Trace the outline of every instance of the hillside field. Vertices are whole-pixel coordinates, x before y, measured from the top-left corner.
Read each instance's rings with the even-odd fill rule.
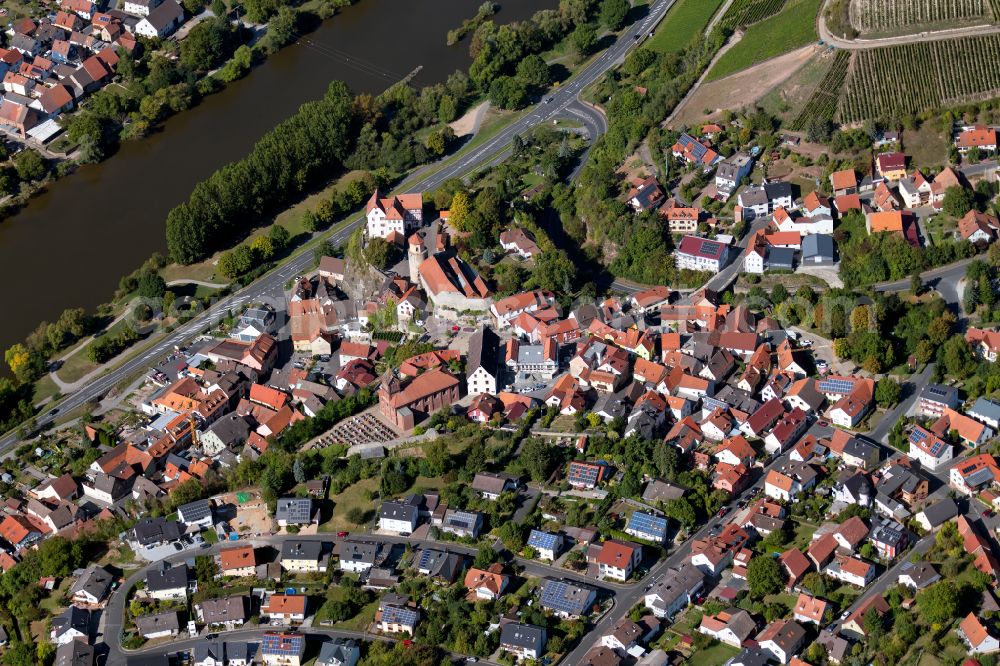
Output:
[[[701,36],[712,17],[722,4],[724,0],[677,0],[676,4],[669,10],[653,36],[647,43],[648,48],[663,53],[678,52],[684,49]]]
[[[707,80],[717,80],[750,66],[770,59],[798,48],[818,39],[816,28],[817,16],[822,0],[791,0],[782,11],[772,17],[747,28],[744,37],[721,57],[708,75]]]

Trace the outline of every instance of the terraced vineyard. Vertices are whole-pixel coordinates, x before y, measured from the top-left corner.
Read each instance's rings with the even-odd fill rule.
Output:
[[[847,93],[842,98],[838,114],[841,121],[849,123],[866,119],[915,114],[923,110],[991,97],[1000,96],[1000,35],[994,35],[932,42],[923,42],[857,52],[849,79]]]
[[[798,131],[804,129],[812,119],[817,118],[832,120],[835,116],[843,85],[847,77],[850,60],[850,52],[842,50],[838,50],[835,55],[831,66],[809,100],[792,123],[791,129]]]
[[[763,20],[779,12],[783,7],[786,0],[734,0],[720,21],[720,25],[730,28],[736,28],[740,26],[748,26]]]
[[[853,26],[861,33],[874,33],[889,32],[904,28],[925,25],[940,26],[951,23],[973,23],[995,20],[1000,17],[1000,4],[995,0],[850,0],[850,19]]]

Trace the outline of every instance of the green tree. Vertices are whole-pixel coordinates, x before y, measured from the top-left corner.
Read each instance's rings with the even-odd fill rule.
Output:
[[[664,504],[664,514],[668,517],[676,521],[681,525],[689,529],[698,523],[697,513],[694,508],[686,498],[680,498],[667,500]]]
[[[105,156],[107,145],[107,133],[106,129],[107,123],[89,110],[85,110],[70,116],[66,123],[68,139],[80,146],[80,160],[85,163],[95,163],[101,161]]]
[[[573,32],[569,35],[569,42],[578,55],[585,56],[592,53],[597,44],[597,33],[594,27],[588,24],[583,24],[577,26]]]
[[[236,45],[235,30],[225,19],[215,18],[203,21],[192,28],[187,37],[181,42],[180,51],[180,63],[185,67],[192,70],[201,72],[209,70],[219,65],[231,55]]]
[[[881,407],[886,408],[890,407],[898,403],[901,393],[901,388],[898,382],[888,377],[883,377],[876,383],[874,396],[877,404]]]
[[[298,33],[299,12],[294,8],[287,6],[282,6],[274,17],[269,21],[265,43],[268,51],[272,53],[293,41]]]
[[[137,292],[140,297],[146,299],[158,299],[162,298],[166,291],[166,285],[164,280],[159,274],[149,271],[142,274],[139,279],[138,283]]]
[[[928,587],[917,594],[916,600],[918,612],[922,620],[929,624],[942,624],[950,621],[957,617],[959,609],[959,603],[960,599],[958,589],[951,580],[943,580]]]
[[[623,26],[630,7],[628,0],[603,0],[601,4],[600,13],[600,21],[603,26],[612,31],[617,31]]]
[[[45,161],[39,153],[31,148],[20,152],[14,158],[14,163],[16,171],[20,179],[26,181],[37,181],[42,179],[46,176],[48,169]]]
[[[14,376],[21,382],[31,382],[40,375],[44,366],[44,359],[38,352],[28,349],[23,343],[16,343],[5,351],[5,360]]]
[[[392,246],[384,239],[375,237],[369,240],[364,249],[364,257],[369,264],[381,270],[388,268],[391,262],[393,251]]]
[[[282,251],[287,248],[290,238],[290,233],[287,228],[279,224],[275,224],[269,229],[268,236],[273,246],[276,251]]]
[[[451,123],[457,116],[458,108],[455,99],[450,95],[445,94],[441,98],[438,107],[438,120],[443,123]]]
[[[949,187],[946,191],[942,204],[942,211],[946,214],[955,217],[961,217],[974,207],[975,203],[974,194],[969,190],[963,187],[957,185]]]
[[[948,339],[941,350],[941,358],[946,374],[959,379],[964,379],[968,377],[976,370],[976,360],[970,347],[962,335],[957,334]]]
[[[555,459],[551,449],[543,440],[533,438],[526,441],[522,447],[520,455],[517,459],[532,480],[538,482],[547,480],[553,470]]]
[[[489,88],[489,93],[490,101],[496,106],[503,109],[515,110],[523,107],[527,102],[527,95],[524,82],[517,78],[509,76],[500,76],[493,80]]]
[[[551,74],[549,66],[538,54],[530,54],[518,63],[517,68],[517,78],[532,88],[539,89],[547,87],[551,82]]]
[[[783,589],[785,580],[783,571],[776,558],[765,555],[758,555],[751,559],[747,567],[747,581],[750,594],[755,598],[760,599],[767,595],[776,593]]]
[[[472,202],[467,192],[461,190],[455,192],[451,201],[449,215],[449,224],[459,231],[468,231],[468,221],[472,210]]]

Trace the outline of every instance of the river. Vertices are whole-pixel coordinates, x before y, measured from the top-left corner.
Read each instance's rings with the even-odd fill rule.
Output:
[[[54,321],[66,307],[92,308],[111,299],[121,277],[135,269],[155,251],[165,252],[164,221],[169,210],[187,197],[194,185],[222,165],[243,156],[263,133],[294,113],[302,103],[321,96],[331,80],[343,80],[356,92],[379,92],[422,65],[412,84],[418,86],[444,81],[451,72],[468,67],[468,38],[453,47],[446,46],[446,33],[474,15],[482,0],[360,0],[267,60],[247,76],[167,121],[157,133],[143,140],[127,142],[104,163],[82,167],[32,199],[20,212],[0,222],[0,299],[5,311],[0,329],[0,350],[22,339],[42,321]],[[525,19],[539,9],[555,7],[555,0],[502,0],[498,23]]]

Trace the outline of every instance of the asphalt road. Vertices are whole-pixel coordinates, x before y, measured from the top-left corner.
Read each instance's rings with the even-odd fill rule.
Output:
[[[957,39],[964,37],[980,36],[1000,32],[1000,26],[985,24],[981,25],[940,30],[919,32],[914,34],[896,35],[890,37],[867,39],[863,38],[847,39],[830,32],[826,24],[825,8],[819,12],[818,26],[820,39],[838,48],[850,50],[860,50],[919,42],[930,42]]]
[[[920,274],[925,289],[933,289],[939,293],[946,303],[957,306],[960,314],[962,311],[961,300],[958,288],[959,283],[965,276],[968,264],[977,259],[982,260],[982,256],[974,256],[949,264],[928,270]],[[874,289],[879,292],[897,293],[909,290],[910,286],[910,279],[906,279],[889,282],[885,282],[874,285]]]
[[[151,562],[131,574],[113,594],[104,612],[100,636],[109,648],[108,664],[124,663],[126,655],[168,654],[188,647],[205,638],[184,638],[144,649],[125,652],[121,646],[122,620],[129,591],[139,582],[144,581],[147,572],[165,562],[175,565],[197,555],[215,555],[224,547],[252,544],[257,548],[270,546],[280,552],[282,543],[287,540],[333,543],[342,540],[329,533],[313,535],[280,535],[213,544],[210,548],[194,548],[178,552],[156,562]],[[621,593],[641,588],[641,583],[618,584],[593,578],[534,560],[527,560],[519,557],[514,559],[521,568],[524,575],[541,578],[554,577],[582,582],[600,589],[603,595],[613,597]],[[435,548],[463,554],[473,559],[478,552],[478,548],[456,543],[385,535],[354,533],[350,538],[359,540],[408,545],[415,549]],[[221,638],[228,640],[245,640],[249,637],[259,638],[264,631],[271,630],[267,624],[232,632],[218,632]],[[315,627],[304,633],[319,633],[332,636],[341,635],[372,639],[379,636],[360,632],[342,632]]]
[[[481,145],[446,160],[443,168],[427,176],[423,174],[435,167],[424,168],[401,182],[399,189],[425,191],[434,189],[450,178],[464,176],[478,166],[489,163],[505,153],[515,135],[523,135],[536,126],[566,115],[580,117],[591,131],[603,131],[607,125],[602,115],[578,100],[579,93],[623,60],[630,51],[638,47],[645,40],[638,38],[652,30],[676,0],[656,0],[650,7],[648,15],[624,32],[610,47],[589,63],[563,87],[556,89],[532,110]],[[183,345],[201,332],[222,320],[230,311],[238,309],[250,302],[267,297],[281,297],[285,282],[309,269],[313,263],[313,255],[311,249],[301,252],[279,268],[217,303],[200,315],[163,338],[155,347],[141,353],[62,400],[56,408],[62,414],[97,400],[120,382],[153,366],[174,347]],[[342,244],[365,219],[360,215],[330,234],[328,238],[335,243]],[[11,432],[0,438],[0,453],[14,446],[18,440],[16,432]],[[37,418],[37,423],[43,427],[51,425],[58,414],[47,412]]]

